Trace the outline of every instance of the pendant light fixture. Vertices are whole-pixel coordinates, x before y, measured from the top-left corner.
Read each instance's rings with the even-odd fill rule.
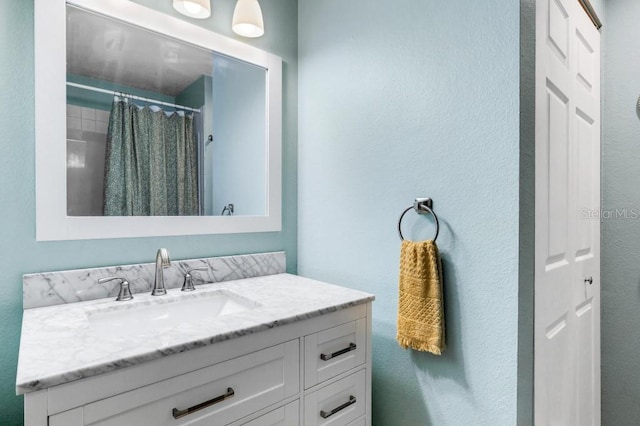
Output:
[[[211,16],[211,7],[210,0],[173,0],[173,7],[179,12],[186,16],[198,19],[205,19]]]
[[[233,16],[232,25],[232,30],[237,34],[245,37],[252,38],[261,37],[264,33],[264,26],[261,8],[257,0],[237,0]]]

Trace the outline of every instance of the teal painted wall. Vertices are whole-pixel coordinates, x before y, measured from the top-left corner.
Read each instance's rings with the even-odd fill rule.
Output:
[[[298,274],[376,293],[373,320],[373,416],[375,425],[515,425],[517,420],[518,293],[519,231],[519,175],[520,1],[355,0],[299,0],[299,153]],[[431,196],[442,224],[438,242],[443,255],[448,348],[442,357],[403,350],[395,343],[399,241],[396,229],[399,214],[418,196]],[[403,230],[417,240],[431,237],[433,230],[428,220],[409,215]]]
[[[607,0],[604,30],[602,135],[602,209],[606,211],[627,209],[630,218],[611,218],[602,220],[601,289],[602,397],[602,425],[636,425],[640,416],[640,366],[638,362],[640,350],[640,275],[640,216],[632,217],[640,213],[640,120],[636,111],[636,105],[640,91],[640,2],[633,0]]]
[[[15,378],[22,313],[22,277],[23,273],[152,261],[158,247],[167,247],[172,258],[177,259],[242,253],[287,250],[288,271],[296,272],[297,113],[297,2],[293,0],[271,0],[262,3],[266,28],[266,36],[256,41],[243,40],[283,57],[284,62],[283,159],[284,168],[283,191],[283,232],[235,235],[197,236],[56,242],[35,242],[34,114],[33,1],[0,0],[0,130],[1,149],[0,162],[0,269],[2,273],[2,290],[0,294],[0,402],[0,425],[18,425],[22,423],[22,397],[15,397]],[[212,29],[230,35],[233,0],[216,0],[215,21],[206,23]]]
[[[175,102],[180,105],[195,108],[201,108],[205,103],[206,78],[207,80],[211,77],[203,75],[196,80],[175,97]]]

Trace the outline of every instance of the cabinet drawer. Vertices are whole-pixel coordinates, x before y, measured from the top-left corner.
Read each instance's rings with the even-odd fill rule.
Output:
[[[253,420],[246,423],[239,422],[240,426],[299,426],[299,403],[297,400],[283,407],[277,409],[267,413]]]
[[[334,383],[323,387],[305,396],[304,407],[304,426],[343,426],[365,414],[365,410],[366,404],[365,400],[366,370],[363,369]]]
[[[185,374],[109,398],[89,404],[84,407],[84,425],[114,426],[131,425],[225,425],[249,414],[296,394],[299,387],[299,357],[298,340],[289,342],[259,351]],[[183,413],[185,409],[191,409],[189,414]]]
[[[348,424],[348,426],[366,426],[366,421],[365,417],[362,417]]]
[[[343,324],[305,337],[304,349],[305,353],[305,390],[315,385],[364,363],[366,358],[366,320],[365,318]]]

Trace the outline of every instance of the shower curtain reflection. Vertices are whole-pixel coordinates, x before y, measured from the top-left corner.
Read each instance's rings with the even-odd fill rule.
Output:
[[[138,106],[129,99],[116,97],[113,102],[109,122],[106,150],[103,215],[108,216],[158,216],[199,215],[198,180],[198,150],[194,127],[194,113],[174,112],[167,112],[156,106]]]

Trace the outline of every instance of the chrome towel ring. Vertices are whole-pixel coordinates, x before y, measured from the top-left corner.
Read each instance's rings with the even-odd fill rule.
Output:
[[[436,230],[435,235],[432,241],[436,241],[439,233],[439,223],[437,215],[433,212],[433,202],[431,198],[416,198],[413,205],[404,210],[399,219],[398,224],[398,232],[401,240],[405,240],[404,239],[401,229],[401,223],[404,216],[409,210],[413,209],[416,213],[421,214],[431,214],[435,220]]]

